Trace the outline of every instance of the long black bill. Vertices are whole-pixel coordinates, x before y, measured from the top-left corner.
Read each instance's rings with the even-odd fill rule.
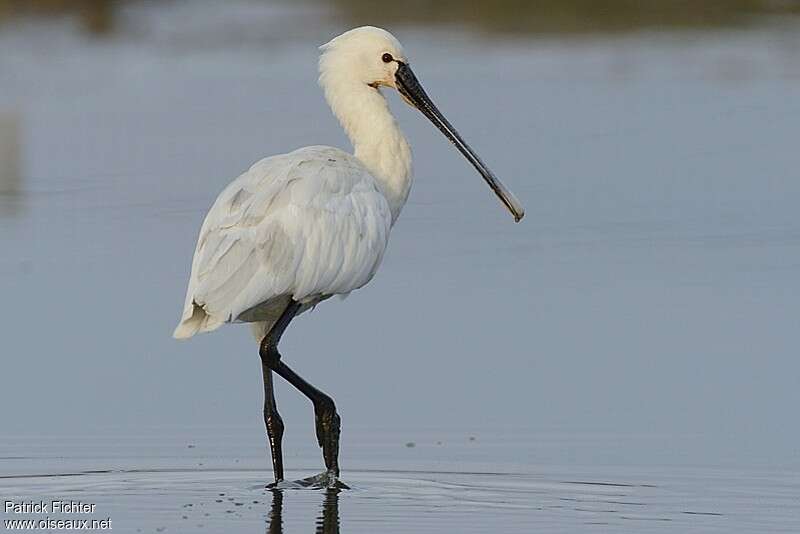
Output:
[[[516,223],[524,217],[524,209],[516,198],[495,176],[463,139],[437,108],[422,87],[408,64],[398,61],[398,68],[395,75],[397,89],[407,101],[422,112],[456,147],[478,171],[486,182],[514,217]]]

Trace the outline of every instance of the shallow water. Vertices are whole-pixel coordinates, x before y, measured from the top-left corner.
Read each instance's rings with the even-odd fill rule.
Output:
[[[600,453],[613,442],[570,436],[537,436],[502,432],[484,437],[439,432],[422,436],[418,445],[408,447],[382,431],[356,431],[343,474],[350,490],[266,489],[265,459],[242,450],[243,436],[228,429],[224,441],[210,432],[191,445],[178,444],[185,435],[153,448],[153,439],[131,437],[128,445],[118,440],[72,438],[56,447],[46,442],[29,457],[8,458],[9,448],[2,449],[0,491],[5,500],[69,500],[96,504],[96,512],[82,517],[112,518],[113,529],[128,532],[179,531],[208,531],[329,532],[489,532],[573,531],[691,532],[795,532],[800,505],[796,499],[800,488],[796,473],[761,469],[611,465],[580,466],[543,463],[534,458],[524,466],[513,463],[519,452],[537,450],[542,442],[579,443]],[[306,477],[317,469],[310,448],[301,448],[289,460],[288,480]],[[630,435],[624,439],[641,446],[647,443]],[[381,461],[369,460],[370,453],[383,452]],[[27,516],[7,514],[5,518]]]
[[[789,19],[744,30],[634,33],[611,37],[533,39],[410,26],[397,29],[427,90],[467,139],[527,206],[526,220],[516,226],[471,169],[423,118],[389,97],[414,148],[417,180],[377,279],[344,302],[332,300],[294,322],[282,344],[284,358],[335,398],[343,419],[342,466],[352,489],[337,496],[342,531],[643,531],[796,532],[800,529],[800,430],[795,421],[800,398],[800,216],[800,151],[800,30]],[[235,326],[182,344],[169,338],[180,311],[197,229],[209,204],[223,185],[260,157],[316,143],[348,146],[316,87],[316,45],[341,29],[337,20],[311,6],[298,10],[242,1],[222,11],[212,2],[132,3],[116,19],[116,33],[103,39],[82,35],[67,21],[25,21],[3,26],[0,37],[0,279],[3,372],[0,376],[0,495],[52,499],[79,494],[115,521],[115,530],[220,530],[265,530],[273,504],[262,433],[260,365],[247,329]],[[297,393],[278,383],[278,403],[286,426],[286,465],[295,478],[320,470],[309,406]],[[286,491],[280,514],[286,531],[309,531],[336,499],[314,491]]]
[[[93,503],[123,529],[162,529],[190,531],[198,527],[216,531],[258,531],[266,525],[269,532],[321,530],[325,532],[360,532],[391,531],[441,532],[456,529],[463,532],[523,532],[541,528],[561,532],[593,526],[599,531],[633,529],[641,533],[661,530],[648,523],[669,522],[673,528],[725,532],[785,528],[787,532],[795,525],[791,517],[765,516],[764,509],[786,510],[787,495],[776,495],[773,483],[760,487],[748,479],[717,477],[715,487],[699,486],[693,479],[672,475],[659,486],[645,480],[622,476],[612,479],[571,480],[577,473],[540,474],[379,471],[352,471],[347,474],[351,490],[265,490],[263,469],[207,469],[181,470],[142,470],[59,475],[52,477],[5,479],[4,483],[12,482],[14,494],[51,496]],[[748,487],[747,494],[725,502],[743,482]]]

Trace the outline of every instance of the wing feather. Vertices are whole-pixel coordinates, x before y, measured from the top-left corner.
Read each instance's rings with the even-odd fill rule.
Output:
[[[290,297],[302,302],[314,302],[335,294],[345,294],[364,285],[372,278],[383,256],[392,222],[389,207],[371,175],[356,158],[340,150],[328,147],[308,147],[291,153],[261,160],[225,188],[207,214],[198,237],[182,318],[173,335],[178,338],[189,337],[197,332],[213,330],[225,322],[263,320]]]

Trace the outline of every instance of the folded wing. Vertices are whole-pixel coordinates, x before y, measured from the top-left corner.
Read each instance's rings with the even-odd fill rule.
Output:
[[[387,243],[391,222],[389,206],[371,176],[358,160],[343,151],[328,147],[308,147],[294,152],[261,160],[223,190],[208,213],[202,226],[195,253],[182,317],[173,337],[183,338],[214,329],[228,321],[268,321],[281,312],[289,298],[311,303],[336,294],[345,294],[366,284],[377,270]]]

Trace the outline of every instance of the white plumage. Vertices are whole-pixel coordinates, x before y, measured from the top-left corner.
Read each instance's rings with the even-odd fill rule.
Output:
[[[464,142],[429,99],[411,71],[400,43],[385,30],[366,26],[346,32],[320,48],[319,79],[329,105],[355,147],[353,155],[332,147],[314,146],[260,160],[223,190],[205,218],[195,250],[183,313],[173,337],[184,338],[215,329],[227,322],[254,322],[257,337],[262,338],[293,299],[301,304],[300,313],[332,295],[345,295],[369,282],[381,263],[391,229],[407,199],[412,184],[411,151],[379,88],[390,87],[399,90],[408,103],[420,109],[456,146],[477,169],[519,221],[523,209]]]
[[[237,321],[270,323],[284,310],[289,296],[309,307],[332,295],[347,294],[369,282],[380,264],[387,243],[392,221],[389,205],[370,174],[358,159],[336,148],[318,146],[305,148],[259,161],[224,189],[210,210],[202,226],[194,258],[182,319],[174,334],[177,339],[212,330],[226,322]]]
[[[179,339],[215,329],[227,322],[252,322],[256,336],[262,338],[292,298],[303,304],[301,312],[333,295],[345,295],[369,282],[380,264],[394,220],[407,196],[411,181],[410,151],[379,91],[351,76],[360,66],[359,47],[370,46],[377,51],[387,50],[403,58],[400,44],[385,30],[365,28],[346,33],[321,48],[325,52],[320,60],[320,82],[335,113],[348,132],[356,150],[356,156],[332,147],[312,146],[260,160],[223,190],[206,216],[197,242],[181,321],[173,335]]]
[[[173,333],[179,339],[215,329],[227,322],[251,322],[259,347],[264,385],[264,419],[270,446],[276,485],[283,480],[282,440],[284,424],[277,411],[272,372],[285,379],[310,399],[314,407],[317,441],[322,450],[327,472],[304,481],[308,484],[331,488],[340,487],[338,461],[340,421],[333,399],[304,380],[281,359],[277,344],[292,318],[333,295],[346,295],[371,281],[381,262],[391,229],[408,197],[412,181],[411,150],[388,108],[380,87],[397,88],[406,102],[420,110],[444,134],[473,165],[518,222],[524,210],[445,119],[419,84],[398,41],[389,33],[378,28],[362,27],[342,34],[323,46],[319,64],[320,80],[327,101],[354,146],[354,155],[330,147],[314,146],[260,160],[221,192],[204,220],[197,243],[181,321]]]

